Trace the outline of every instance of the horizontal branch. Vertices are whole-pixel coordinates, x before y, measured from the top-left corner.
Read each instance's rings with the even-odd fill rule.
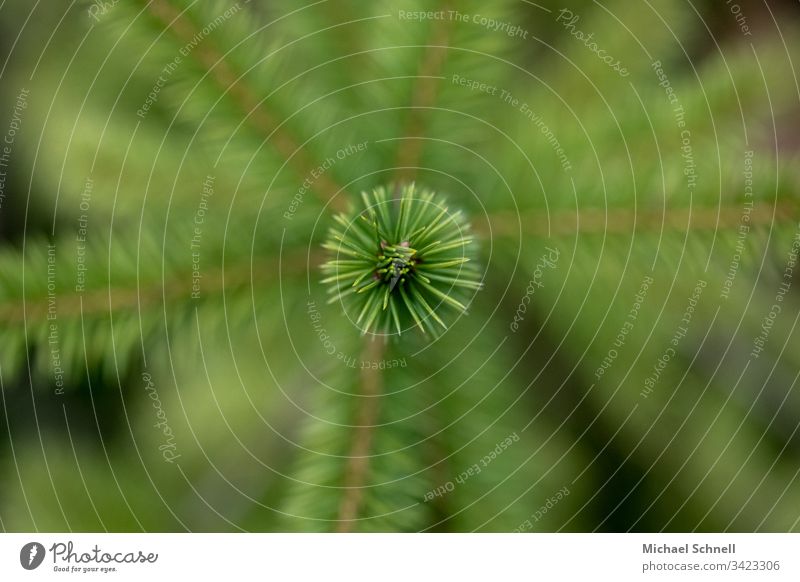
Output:
[[[489,215],[492,236],[512,237],[518,234],[517,224],[521,223],[523,234],[537,237],[560,236],[579,234],[622,234],[636,230],[658,231],[662,228],[669,230],[728,230],[737,228],[743,221],[743,204],[715,207],[702,207],[659,210],[646,210],[582,208],[575,211],[559,210],[549,215],[541,211],[528,211],[518,214],[506,211],[497,212]],[[768,226],[775,223],[784,223],[797,220],[800,202],[795,200],[784,200],[773,206],[755,205],[749,213],[749,226]],[[485,223],[475,225],[476,230],[485,236],[490,233]]]
[[[96,288],[83,292],[70,288],[65,292],[59,291],[56,296],[58,317],[66,317],[95,314],[100,315],[170,303],[189,302],[191,298],[193,281],[191,272],[187,271],[172,275],[164,281],[149,281],[144,285],[137,281],[132,285],[107,288]],[[274,275],[278,268],[278,260],[273,260],[254,271],[249,263],[229,266],[225,268],[206,269],[202,271],[202,296],[221,294],[225,291],[246,286],[255,282],[265,283],[275,281]],[[0,306],[0,320],[7,324],[19,324],[26,320],[42,320],[48,315],[49,299],[45,297],[26,301],[24,307],[20,298],[11,303]],[[284,258],[281,275],[294,276],[307,273],[305,266],[308,255],[305,250],[293,251],[293,256]],[[320,264],[323,259],[320,253],[312,253],[310,257],[312,265]]]
[[[609,234],[616,235],[639,231],[657,232],[662,228],[673,231],[730,231],[742,224],[742,205],[722,207],[681,208],[665,211],[648,210],[635,212],[625,209],[608,209],[586,208],[576,212],[560,210],[548,216],[541,212],[528,211],[519,214],[503,211],[488,215],[492,237],[517,237],[520,222],[524,236],[542,237],[584,234]],[[109,288],[97,288],[81,293],[71,289],[59,292],[57,299],[59,315],[79,315],[82,303],[84,314],[110,312],[188,300],[192,290],[192,273],[188,271],[170,274],[166,281],[134,281],[132,285]],[[258,282],[264,283],[273,282],[278,266],[276,259],[253,272],[249,257],[246,264],[230,264],[224,269],[203,270],[203,293],[212,295]],[[800,201],[784,200],[775,206],[757,205],[749,213],[749,227],[760,227],[795,222],[800,214]],[[46,317],[49,298],[40,294],[39,298],[27,298],[24,313],[21,299],[7,299],[5,305],[0,305],[0,319],[7,324],[21,323],[27,316],[28,320]],[[306,248],[289,251],[293,257],[283,259],[282,277],[308,276],[308,268],[315,269],[328,258],[321,249],[308,255]],[[487,224],[476,223],[475,230],[484,237],[490,234]]]

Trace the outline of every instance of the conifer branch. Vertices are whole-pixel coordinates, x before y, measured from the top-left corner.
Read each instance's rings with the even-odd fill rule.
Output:
[[[369,475],[369,457],[379,416],[382,381],[381,371],[370,367],[361,370],[361,401],[357,410],[356,426],[353,433],[353,439],[343,480],[345,488],[338,515],[337,532],[343,533],[351,531],[357,520],[362,503],[364,487]],[[378,362],[384,358],[384,342],[374,339],[366,343],[362,359],[368,362]]]
[[[663,227],[669,230],[724,230],[735,229],[742,223],[743,203],[738,201],[719,207],[676,208],[664,210],[647,210],[582,208],[577,211],[557,210],[549,216],[539,211],[524,212],[520,215],[505,211],[492,213],[489,218],[494,236],[516,236],[518,232],[517,223],[522,222],[523,235],[538,237],[601,233],[622,234],[636,230],[654,231]],[[749,227],[765,226],[796,221],[800,208],[800,200],[784,198],[773,205],[767,201],[757,202],[749,214]],[[489,234],[480,225],[476,225],[475,229],[483,234]]]
[[[722,207],[677,208],[665,211],[649,210],[610,209],[584,208],[577,214],[573,211],[556,211],[548,217],[540,212],[524,212],[519,218],[525,236],[541,237],[580,234],[625,234],[635,229],[650,231],[663,227],[669,230],[731,230],[741,225],[742,203],[735,202]],[[58,291],[58,311],[60,316],[70,317],[82,314],[104,314],[153,305],[163,302],[181,302],[188,296],[191,289],[191,273],[170,269],[172,276],[166,280],[135,282],[128,286],[102,287],[78,293],[71,286]],[[253,272],[249,257],[243,257],[241,264],[230,260],[225,268],[203,268],[203,291],[212,294],[233,289],[251,282],[265,281],[277,268],[277,261],[272,261]],[[749,215],[750,228],[795,222],[800,211],[800,201],[785,197],[773,206],[765,201],[755,205]],[[21,323],[26,318],[35,320],[47,313],[47,297],[27,294],[24,313],[21,300],[5,297],[0,304],[0,320],[12,325]],[[499,211],[489,215],[493,236],[512,237],[518,235],[516,214]],[[282,277],[306,276],[306,251],[298,248],[290,258],[284,258]],[[320,265],[326,260],[322,252],[312,252],[308,265]],[[479,223],[474,227],[482,236],[486,234]]]
[[[431,40],[426,45],[425,53],[421,61],[415,86],[412,91],[411,106],[409,111],[404,139],[400,143],[397,154],[397,174],[395,178],[396,184],[413,181],[422,151],[423,141],[418,137],[423,134],[426,111],[435,104],[439,81],[438,77],[443,67],[446,58],[452,24],[450,19],[435,20],[431,29]],[[442,0],[440,10],[449,10],[450,0]]]
[[[311,159],[299,140],[284,126],[278,122],[278,117],[268,110],[263,100],[243,81],[242,77],[224,56],[210,44],[210,40],[206,39],[191,52],[194,59],[208,72],[210,76],[225,93],[229,94],[244,114],[249,124],[271,141],[280,156],[290,162],[301,183],[318,167]],[[199,29],[183,11],[166,0],[153,0],[147,3],[148,10],[169,30],[181,41],[188,43],[197,37]],[[330,201],[333,209],[342,210],[344,202],[336,196],[342,189],[327,173],[323,173],[314,180],[312,189],[324,204]]]
[[[143,286],[141,281],[133,281],[128,286],[96,287],[78,292],[73,286],[57,292],[58,317],[69,318],[85,315],[104,315],[169,303],[186,303],[192,291],[192,273],[188,271],[176,275],[176,270],[171,270],[172,276],[166,280],[147,280]],[[253,283],[265,283],[272,280],[278,268],[278,259],[272,259],[257,270],[253,270],[248,257],[244,257],[241,263],[232,263],[225,267],[211,267],[203,269],[203,297],[214,296]],[[24,310],[21,299],[3,298],[0,307],[0,320],[10,324],[43,320],[47,314],[49,301],[46,296],[39,298],[26,295]],[[307,251],[299,250],[289,257],[284,257],[281,274],[289,277],[307,273],[305,266]],[[323,261],[320,253],[312,253],[311,260],[315,264]]]

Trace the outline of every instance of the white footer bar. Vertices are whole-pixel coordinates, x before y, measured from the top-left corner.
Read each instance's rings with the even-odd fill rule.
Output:
[[[321,580],[328,581],[489,580],[719,580],[768,581],[800,580],[800,534],[376,534],[6,534],[0,535],[0,580],[169,580],[201,574],[204,581],[222,577],[226,580]]]

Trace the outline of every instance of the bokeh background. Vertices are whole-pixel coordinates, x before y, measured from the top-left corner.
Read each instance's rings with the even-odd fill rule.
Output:
[[[766,0],[362,2],[356,0],[215,2],[176,0],[84,2],[0,0],[0,240],[0,528],[9,531],[792,531],[800,530],[800,387],[799,292],[800,3]],[[363,337],[337,304],[329,305],[319,270],[331,217],[374,186],[412,182],[434,189],[467,214],[480,242],[484,286],[463,317],[436,341],[413,331],[398,337]]]

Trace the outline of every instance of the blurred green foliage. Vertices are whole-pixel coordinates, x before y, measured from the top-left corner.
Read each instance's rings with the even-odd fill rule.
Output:
[[[0,381],[1,385],[0,524],[4,530],[383,531],[714,531],[796,531],[800,526],[798,282],[791,268],[798,238],[798,36],[796,3],[741,3],[749,33],[724,3],[679,1],[455,2],[329,0],[315,3],[165,0],[83,3],[6,1],[0,7],[3,132],[11,122],[21,90],[26,90],[0,211]],[[326,306],[319,250],[334,216],[365,189],[412,181],[441,193],[465,212],[481,240],[484,288],[463,315],[435,342],[411,333],[386,343],[365,341],[337,305]],[[627,77],[605,64],[599,50],[626,65]],[[339,157],[338,151],[360,142],[366,149]],[[319,308],[324,337],[308,314]]]

